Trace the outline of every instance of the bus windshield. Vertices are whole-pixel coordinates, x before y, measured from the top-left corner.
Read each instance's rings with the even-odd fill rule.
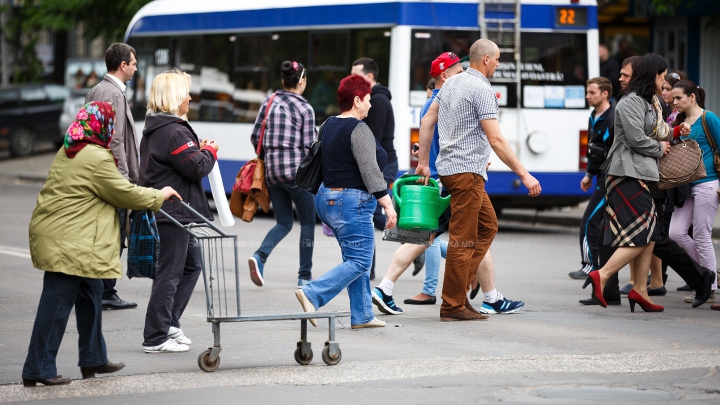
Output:
[[[585,83],[588,79],[587,37],[585,33],[548,33],[522,32],[521,37],[521,64],[522,87],[521,106],[525,108],[587,108],[584,95]],[[412,41],[410,87],[411,95],[410,99],[413,106],[420,106],[424,103],[425,87],[430,79],[430,64],[440,53],[449,51],[457,54],[461,57],[468,55],[470,47],[479,37],[479,30],[413,30]],[[490,79],[501,107],[517,107],[518,102],[514,83],[499,83],[496,79],[516,79],[516,66],[511,54],[501,54],[501,65]]]

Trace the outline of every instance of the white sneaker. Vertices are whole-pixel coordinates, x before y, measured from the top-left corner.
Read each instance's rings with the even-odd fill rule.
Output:
[[[190,339],[186,337],[181,329],[177,328],[171,326],[169,329],[168,336],[169,338],[174,340],[181,344],[188,345],[192,343],[191,339]]]
[[[146,346],[143,348],[144,352],[149,353],[174,353],[185,352],[189,351],[189,346],[184,344],[179,343],[173,339],[170,339],[162,344],[152,347]]]

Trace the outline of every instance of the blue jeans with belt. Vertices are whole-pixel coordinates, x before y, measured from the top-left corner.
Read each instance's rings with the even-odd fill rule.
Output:
[[[268,257],[273,250],[291,230],[293,226],[293,211],[292,206],[295,202],[301,228],[299,246],[300,258],[298,278],[310,280],[312,276],[312,260],[314,243],[315,221],[315,196],[309,192],[301,188],[293,181],[273,184],[267,188],[273,208],[277,223],[267,234],[260,247],[255,253],[259,255],[262,262],[266,262]]]
[[[78,367],[92,367],[104,365],[108,362],[105,341],[101,331],[103,280],[75,276],[62,273],[45,271],[42,292],[33,328],[27,355],[22,374],[23,378],[35,380],[51,379],[57,376],[56,359],[68,322],[71,311],[75,308],[78,336],[79,358]]]
[[[370,281],[369,277],[374,249],[374,234],[372,218],[377,202],[373,195],[367,192],[355,189],[347,189],[335,190],[327,188],[322,184],[316,196],[315,205],[319,218],[332,229],[341,248],[343,262],[308,284],[302,290],[316,309],[325,305],[346,288],[350,297],[351,325],[366,324],[374,318],[372,307]]]

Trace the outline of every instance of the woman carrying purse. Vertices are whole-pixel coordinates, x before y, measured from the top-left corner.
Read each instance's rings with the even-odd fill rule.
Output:
[[[276,225],[268,232],[257,251],[248,260],[251,280],[259,287],[264,286],[264,266],[270,254],[291,230],[293,226],[293,202],[296,207],[301,226],[299,246],[298,288],[305,285],[311,281],[315,223],[315,195],[299,187],[295,182],[296,171],[307,151],[305,147],[310,145],[315,139],[315,116],[313,108],[302,95],[307,85],[307,71],[303,65],[294,61],[284,61],[281,66],[283,89],[266,98],[259,112],[250,140],[256,148],[261,141],[265,167],[265,180],[276,219]],[[265,133],[261,135],[264,120],[265,124]]]
[[[716,258],[711,238],[714,221],[720,201],[718,175],[714,162],[714,157],[717,152],[717,146],[720,142],[720,120],[717,115],[704,109],[705,91],[690,80],[681,80],[674,85],[672,92],[674,103],[679,112],[673,124],[677,126],[683,123],[688,123],[692,127],[689,136],[680,138],[695,140],[703,153],[703,162],[705,166],[706,177],[693,182],[691,192],[686,198],[682,206],[676,208],[670,223],[669,236],[687,251],[689,255],[704,267],[711,270],[716,269]],[[687,234],[691,224],[693,228],[693,234],[692,238]],[[713,292],[707,302],[713,303],[715,299]],[[684,298],[686,302],[693,302],[694,296]],[[717,288],[717,278],[712,287],[713,291]]]

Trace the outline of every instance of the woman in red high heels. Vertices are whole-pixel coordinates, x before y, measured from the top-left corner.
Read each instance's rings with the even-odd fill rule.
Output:
[[[651,261],[654,244],[659,232],[656,226],[656,209],[647,183],[659,181],[658,159],[667,154],[670,148],[669,138],[670,128],[663,119],[661,105],[657,95],[663,84],[668,65],[664,58],[656,54],[651,53],[644,56],[634,68],[632,78],[616,107],[615,118],[615,140],[601,169],[606,173],[606,197],[607,201],[604,243],[618,249],[599,271],[590,273],[583,288],[592,283],[594,297],[603,307],[607,306],[602,294],[606,281],[628,263],[633,263],[634,280],[646,280]],[[648,295],[645,283],[636,283],[628,296],[632,313],[636,303],[648,312],[662,312],[664,307],[653,304]]]

